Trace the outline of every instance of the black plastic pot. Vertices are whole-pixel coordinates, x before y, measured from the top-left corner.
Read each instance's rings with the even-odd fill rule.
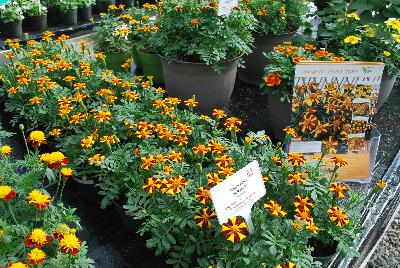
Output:
[[[60,24],[62,16],[61,12],[58,8],[54,7],[48,7],[47,19],[48,25],[52,26],[56,26]]]
[[[291,121],[291,103],[287,102],[288,101],[282,102],[280,101],[279,97],[269,91],[268,94],[268,106],[270,113],[270,126],[273,134],[276,139],[283,141],[285,136],[283,129],[290,125]]]
[[[330,263],[331,263],[337,252],[337,248],[338,244],[337,242],[332,240],[332,242],[328,245],[321,242],[315,239],[311,239],[308,244],[314,248],[312,254],[314,261],[317,261],[321,262],[321,267],[324,268],[328,267]]]
[[[106,12],[108,10],[108,6],[110,5],[114,5],[116,4],[116,0],[108,0],[104,1],[96,0],[95,11],[97,13]]]
[[[66,26],[73,26],[78,24],[78,11],[77,9],[73,9],[71,10],[67,10],[61,13],[62,18],[61,19],[61,23]]]
[[[41,32],[46,30],[48,25],[47,24],[47,14],[40,16],[27,16],[23,21],[23,27],[24,31],[36,31]]]
[[[98,188],[93,180],[80,180],[74,177],[73,176],[73,180],[77,183],[77,186],[81,195],[86,202],[90,204],[94,204],[98,205],[100,204],[102,199],[99,195],[99,186]]]
[[[2,23],[1,28],[2,28],[2,32],[5,37],[9,37],[18,38],[22,36],[23,35],[22,26],[22,21],[13,21],[15,22]]]
[[[80,21],[89,21],[92,17],[92,6],[87,6],[89,7],[82,7],[78,8],[78,16]]]
[[[262,78],[264,75],[264,67],[270,62],[265,58],[264,53],[272,52],[276,45],[280,45],[284,42],[291,41],[295,35],[295,32],[288,33],[277,35],[256,35],[254,38],[254,47],[252,53],[245,56],[243,58],[245,62],[245,68],[238,68],[238,76],[240,80],[248,84],[254,85],[258,85],[262,82]]]
[[[136,233],[140,227],[141,226],[139,221],[135,220],[131,217],[126,214],[125,211],[125,210],[122,205],[115,201],[113,201],[113,204],[115,209],[118,214],[123,225],[127,232],[131,235],[136,235]]]
[[[229,62],[219,64],[222,68],[221,72],[217,73],[212,67],[203,63],[181,62],[175,62],[169,63],[165,58],[160,56],[162,64],[165,84],[169,96],[176,97],[183,99],[188,99],[195,96],[199,104],[194,110],[204,113],[210,114],[213,109],[223,107],[229,100],[233,90],[237,71],[238,59],[232,60]],[[144,68],[143,60],[141,60],[143,68]]]

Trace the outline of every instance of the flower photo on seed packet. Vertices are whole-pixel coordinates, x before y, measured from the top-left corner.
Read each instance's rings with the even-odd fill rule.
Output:
[[[346,153],[350,151],[361,151],[368,150],[368,139],[372,124],[372,117],[376,112],[376,105],[382,73],[383,65],[374,65],[381,68],[366,67],[356,63],[352,66],[350,62],[332,64],[313,62],[300,62],[297,66],[293,90],[291,131],[296,135],[291,137],[301,141],[322,141],[322,146],[330,153]]]

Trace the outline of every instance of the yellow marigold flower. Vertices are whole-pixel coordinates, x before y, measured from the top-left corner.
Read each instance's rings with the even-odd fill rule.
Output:
[[[32,131],[27,139],[27,142],[31,142],[33,147],[36,148],[38,148],[40,145],[45,144],[47,143],[44,132],[40,131]]]
[[[110,121],[112,115],[110,111],[97,111],[97,112],[94,116],[95,119],[97,119],[97,121],[101,123]]]
[[[189,99],[184,101],[185,106],[190,107],[195,107],[199,104],[198,103],[195,99]]]
[[[361,38],[353,35],[349,36],[347,36],[344,40],[345,43],[351,43],[353,45],[359,43],[361,40]]]
[[[80,247],[82,244],[82,243],[75,235],[75,234],[70,233],[65,235],[64,236],[60,241],[59,246],[60,250],[63,254],[67,254],[76,255],[79,251]]]
[[[56,151],[58,152],[46,153],[42,154],[40,157],[40,161],[44,164],[45,164],[51,169],[59,169],[64,163],[64,165],[68,164],[68,160],[64,155],[63,153]]]
[[[291,224],[294,229],[296,230],[300,230],[302,227],[302,222],[298,220],[293,220]]]
[[[222,224],[221,228],[221,232],[226,236],[227,240],[231,241],[233,244],[242,240],[247,236],[248,232],[248,228],[245,222],[238,217],[234,217],[229,219],[227,223]]]
[[[286,127],[288,128],[284,128],[283,131],[288,135],[293,138],[298,138],[298,134],[297,134],[295,129],[294,128]]]
[[[33,248],[27,255],[27,258],[29,262],[29,265],[38,265],[42,263],[47,256],[44,251],[41,250],[37,248]]]
[[[315,234],[318,234],[319,228],[314,222],[313,218],[312,218],[306,221],[306,230],[307,230]]]
[[[400,42],[400,34],[393,34],[393,36],[396,42]]]
[[[37,229],[34,229],[29,233],[25,239],[25,245],[28,247],[34,246],[39,248],[45,245],[46,244],[50,243],[51,238],[46,233],[43,229],[39,228],[35,228]]]
[[[104,61],[106,58],[106,56],[102,53],[98,53],[94,54],[94,57],[97,59]]]
[[[49,206],[50,206],[51,201],[51,197],[48,195],[38,190],[32,190],[27,197],[27,201],[32,204],[34,204],[34,208],[39,210],[43,210]]]
[[[250,143],[252,143],[254,141],[254,137],[245,137],[245,142]]]
[[[95,142],[92,136],[88,136],[88,137],[82,139],[81,142],[81,146],[84,148],[88,148],[92,147]]]
[[[101,162],[105,159],[105,156],[99,155],[101,154],[97,154],[93,156],[88,158],[89,165],[92,165],[97,164]]]
[[[12,95],[17,93],[18,91],[18,87],[10,87],[7,91],[8,95]]]
[[[280,217],[284,217],[287,213],[286,211],[282,210],[282,207],[276,202],[272,200],[269,200],[268,202],[264,204],[264,208],[265,208],[269,211],[274,215]]]
[[[386,184],[386,182],[382,179],[381,179],[377,181],[376,186],[379,190],[380,188],[380,190],[385,188]]]
[[[194,219],[196,223],[200,228],[211,227],[211,225],[212,225],[210,220],[216,218],[217,216],[215,212],[214,212],[209,208],[202,208],[200,212],[194,217]]]
[[[288,262],[280,264],[278,264],[276,268],[296,268],[296,264],[293,263],[289,261]]]
[[[219,119],[221,119],[225,117],[226,117],[226,115],[224,111],[219,109],[214,109],[212,112],[213,115]]]
[[[11,268],[26,268],[30,267],[26,264],[21,262],[15,262],[11,263],[6,267]]]
[[[0,153],[4,156],[9,156],[13,150],[10,146],[6,145],[5,145],[1,147],[0,148]]]
[[[387,57],[391,56],[391,53],[388,51],[384,51],[383,53],[385,57]]]
[[[0,240],[1,242],[3,235],[4,237],[4,232],[1,228],[0,231]]]
[[[328,215],[332,222],[334,222],[338,227],[342,227],[348,224],[349,223],[349,219],[344,210],[337,206],[335,206],[327,210]]]
[[[355,20],[359,21],[360,19],[359,15],[357,13],[353,12],[354,13],[350,13],[346,14],[346,17],[355,19]]]
[[[398,31],[400,31],[400,20],[393,18],[388,19],[386,22],[385,22],[387,26],[392,28]]]

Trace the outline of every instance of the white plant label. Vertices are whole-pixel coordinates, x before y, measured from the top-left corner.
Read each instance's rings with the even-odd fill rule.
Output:
[[[212,199],[218,219],[220,224],[226,223],[228,219],[237,216],[241,216],[245,218],[250,233],[254,233],[254,228],[251,219],[251,212],[253,204],[265,195],[266,191],[258,161],[254,161],[249,164],[229,177],[225,180],[214,187],[210,189]]]
[[[296,153],[321,153],[322,147],[322,142],[320,141],[307,141],[303,142],[292,141],[289,145],[289,151],[287,152],[292,153],[292,152]]]
[[[224,15],[229,16],[231,12],[234,7],[238,6],[238,0],[220,0],[218,4],[218,16],[220,16]]]

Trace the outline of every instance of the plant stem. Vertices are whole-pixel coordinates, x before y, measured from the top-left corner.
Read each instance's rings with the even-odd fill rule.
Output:
[[[58,193],[61,181],[61,170],[59,173],[59,176],[57,188],[55,195],[53,199],[56,200]]]
[[[16,219],[12,209],[10,203],[7,203],[10,211],[10,213],[16,225],[18,225],[18,223]]]
[[[60,200],[62,203],[62,198],[63,192],[66,182],[66,180],[63,180],[62,185],[61,191],[60,194]]]

